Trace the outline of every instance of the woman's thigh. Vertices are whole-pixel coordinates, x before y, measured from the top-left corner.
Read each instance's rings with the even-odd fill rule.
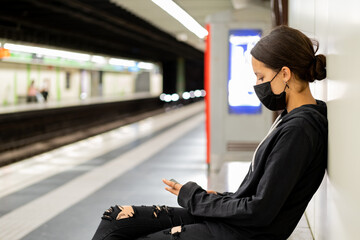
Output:
[[[119,206],[117,205],[106,210],[103,215],[102,220],[92,240],[134,239],[145,235],[180,225],[191,224],[202,221],[200,219],[195,217],[188,213],[186,209],[163,206]]]

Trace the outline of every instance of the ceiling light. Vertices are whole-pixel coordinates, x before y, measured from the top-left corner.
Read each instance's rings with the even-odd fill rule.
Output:
[[[174,102],[179,100],[179,95],[175,93],[171,95],[171,100],[174,101]]]
[[[37,47],[21,45],[15,44],[5,43],[4,48],[15,51],[22,52],[31,53],[39,55],[49,56],[53,57],[57,57],[74,60],[85,61],[89,61],[90,59],[90,55],[86,54],[79,53],[66,51],[52,49]]]
[[[139,62],[138,64],[138,68],[142,69],[151,70],[154,68],[154,64],[146,62]]]
[[[106,59],[105,58],[101,56],[94,55],[91,57],[91,61],[98,64],[104,64],[106,63]]]
[[[204,28],[186,12],[184,10],[171,0],[151,0],[160,7],[177,20],[182,24],[188,29],[200,38],[204,38],[208,35],[208,31]]]
[[[167,94],[166,96],[165,94],[164,101],[167,102],[171,102],[172,98],[173,97],[169,94]]]
[[[186,42],[188,39],[188,35],[185,33],[178,33],[176,37],[178,41],[181,41]]]
[[[136,66],[136,62],[132,60],[118,59],[114,58],[110,58],[109,60],[109,64],[114,65],[122,66],[127,67],[134,67]]]
[[[195,97],[201,97],[201,91],[200,90],[196,90],[194,93]]]
[[[184,92],[182,95],[183,99],[188,100],[190,97],[190,93],[188,92]]]

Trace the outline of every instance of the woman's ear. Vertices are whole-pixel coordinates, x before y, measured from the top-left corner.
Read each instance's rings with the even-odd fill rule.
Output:
[[[287,83],[288,83],[288,82],[291,78],[292,77],[292,73],[290,69],[291,68],[289,68],[285,66],[281,69],[281,75],[283,79],[284,82]]]

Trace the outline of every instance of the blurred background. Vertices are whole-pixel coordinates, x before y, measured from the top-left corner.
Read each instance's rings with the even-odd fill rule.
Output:
[[[274,27],[283,24],[296,28],[320,42],[319,53],[327,55],[327,80],[310,84],[314,97],[328,103],[329,135],[329,156],[327,173],[320,188],[309,205],[304,216],[290,239],[358,239],[360,191],[358,185],[359,158],[357,154],[360,112],[358,106],[360,86],[356,71],[360,57],[360,1],[349,0],[113,0],[1,0],[0,5],[0,240],[31,239],[89,239],[95,231],[103,211],[113,204],[153,205],[160,204],[177,205],[176,199],[165,191],[160,178],[176,178],[179,182],[196,181],[204,188],[220,191],[235,191],[246,173],[255,149],[267,132],[277,114],[269,111],[261,105],[254,93],[255,76],[252,71],[250,51],[257,41]]]

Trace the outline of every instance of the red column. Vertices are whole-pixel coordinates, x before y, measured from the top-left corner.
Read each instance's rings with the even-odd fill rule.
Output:
[[[206,137],[207,143],[206,148],[207,146],[206,155],[207,155],[206,162],[208,164],[210,164],[210,141],[211,137],[210,130],[210,55],[211,39],[210,28],[210,24],[207,24],[206,28],[207,28],[208,33],[209,33],[205,40],[206,45],[205,52],[204,76],[204,86],[206,93],[205,100],[205,104],[206,124]]]

